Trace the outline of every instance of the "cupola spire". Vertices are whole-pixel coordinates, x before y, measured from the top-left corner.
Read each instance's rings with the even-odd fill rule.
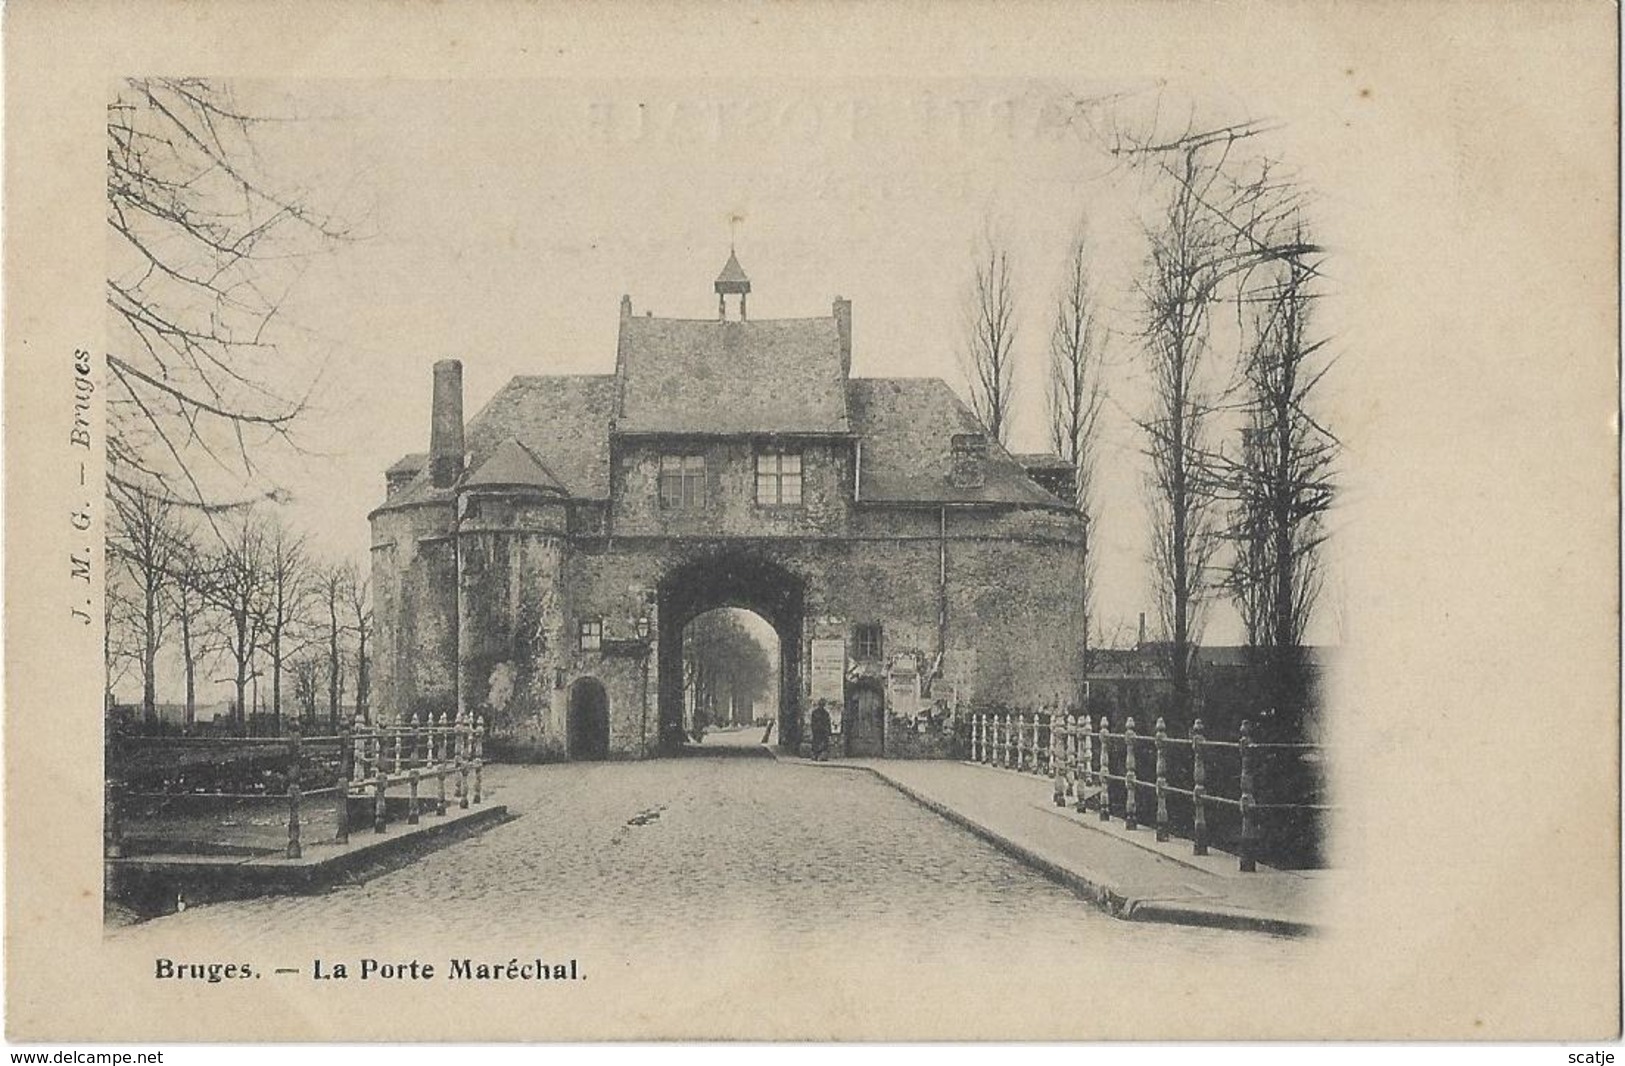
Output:
[[[739,317],[742,322],[748,317],[746,303],[748,294],[751,290],[751,283],[740,265],[732,245],[730,245],[730,256],[714,284],[714,288],[719,297],[719,320],[726,320],[726,296],[735,293],[739,298]]]

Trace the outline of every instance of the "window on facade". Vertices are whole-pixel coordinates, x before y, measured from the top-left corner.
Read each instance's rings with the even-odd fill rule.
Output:
[[[579,623],[579,642],[581,651],[596,651],[601,649],[602,643],[602,620],[587,620]]]
[[[703,507],[705,500],[705,461],[702,455],[666,455],[661,457],[659,484],[660,504],[662,508],[675,509],[691,509]]]
[[[759,453],[756,458],[756,499],[759,504],[799,505],[802,500],[802,456],[798,453]]]
[[[854,656],[859,659],[879,659],[882,655],[882,625],[877,624],[861,624],[856,626],[854,632]]]

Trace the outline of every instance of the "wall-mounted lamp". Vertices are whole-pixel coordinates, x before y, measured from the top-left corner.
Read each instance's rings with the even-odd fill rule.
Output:
[[[646,642],[650,639],[651,633],[651,619],[646,615],[640,615],[635,622],[635,631],[638,639]]]

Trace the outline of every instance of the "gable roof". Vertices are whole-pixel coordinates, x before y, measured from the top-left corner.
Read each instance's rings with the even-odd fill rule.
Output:
[[[767,434],[845,434],[849,427],[838,326],[834,317],[747,321],[710,321],[628,316],[622,318],[618,356],[621,387],[616,426],[622,434],[687,433],[702,435]]]
[[[531,451],[512,437],[507,437],[494,450],[463,482],[463,487],[523,487],[564,494],[568,491]]]
[[[514,377],[471,419],[466,431],[466,444],[471,457],[469,467],[478,473],[509,437],[524,450],[554,485],[577,499],[607,499],[609,495],[609,439],[616,384],[613,375],[551,375]]]
[[[851,379],[848,386],[852,430],[862,444],[860,502],[993,503],[1064,508],[1065,504],[1033,482],[1019,463],[998,443],[990,439],[983,484],[972,487],[955,486],[949,479],[951,438],[956,434],[987,432],[975,416],[941,379],[919,378]]]

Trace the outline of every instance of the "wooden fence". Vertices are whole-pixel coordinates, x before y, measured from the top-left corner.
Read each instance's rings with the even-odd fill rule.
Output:
[[[280,738],[128,736],[109,727],[107,736],[104,848],[107,859],[126,856],[125,815],[136,808],[189,813],[168,818],[183,848],[189,820],[200,831],[217,831],[220,820],[209,811],[285,802],[285,844],[277,847],[288,860],[303,857],[303,826],[316,814],[332,813],[334,843],[349,842],[354,800],[370,808],[373,832],[384,833],[390,821],[390,798],[400,801],[405,791],[405,822],[416,825],[424,812],[443,817],[448,809],[448,777],[459,809],[482,803],[485,726],[482,718],[454,720],[426,716],[379,724],[345,723],[338,735],[304,736],[296,720]]]
[[[972,761],[1052,778],[1054,804],[1066,807],[1070,798],[1078,812],[1093,810],[1104,823],[1118,813],[1129,830],[1152,823],[1158,841],[1169,841],[1173,830],[1172,806],[1182,804],[1181,828],[1188,831],[1194,855],[1208,855],[1216,813],[1233,812],[1238,823],[1235,840],[1242,872],[1256,871],[1262,817],[1276,812],[1308,818],[1318,835],[1320,818],[1335,808],[1293,786],[1293,798],[1263,800],[1273,782],[1259,780],[1265,764],[1282,766],[1281,757],[1319,764],[1325,757],[1323,744],[1255,741],[1251,724],[1244,720],[1234,741],[1206,737],[1201,719],[1193,721],[1188,737],[1170,737],[1160,717],[1149,734],[1138,731],[1132,716],[1114,733],[1108,717],[1043,713],[974,714],[971,724],[970,751]]]

